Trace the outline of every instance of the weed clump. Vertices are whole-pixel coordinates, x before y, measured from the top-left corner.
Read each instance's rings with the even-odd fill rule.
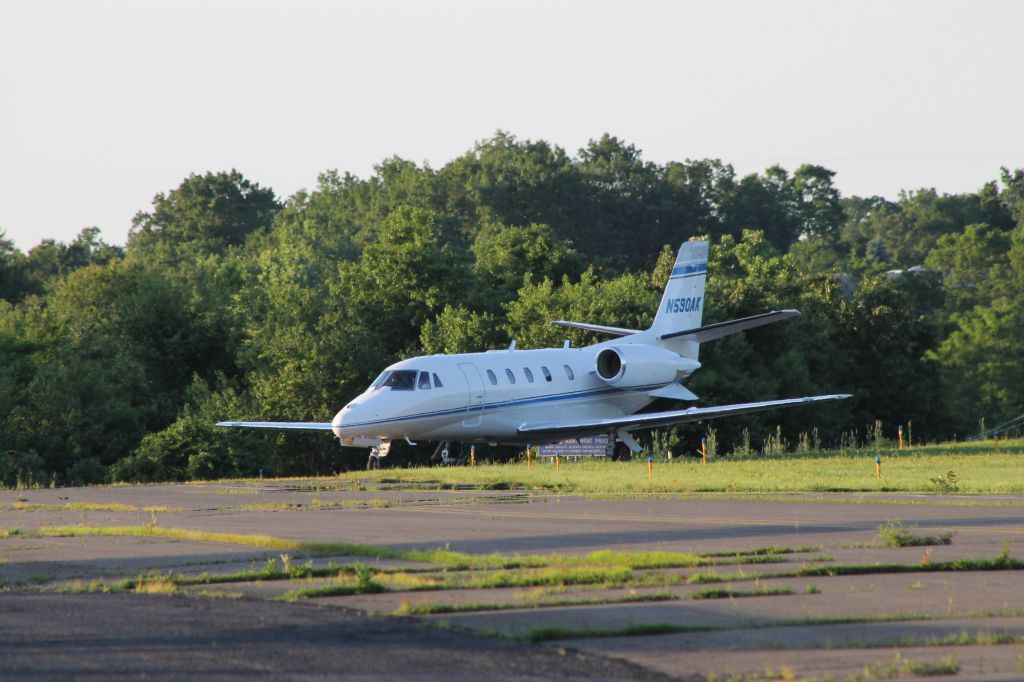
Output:
[[[373,579],[374,575],[372,569],[364,563],[354,564],[353,569],[357,582],[357,589],[359,593],[367,594],[368,593],[377,593],[386,591],[385,587]]]
[[[878,535],[883,544],[890,547],[927,546],[932,545],[947,545],[951,544],[953,533],[947,532],[934,536],[917,534],[917,526],[907,526],[899,521],[890,521],[878,527]]]
[[[951,654],[936,661],[931,662],[906,660],[904,663],[904,670],[914,675],[923,676],[956,675],[960,670],[960,666],[958,658],[956,654]]]
[[[761,587],[750,590],[737,590],[726,588],[707,588],[690,593],[690,597],[695,600],[733,598],[764,596],[793,595],[794,591],[790,588],[782,588]]]
[[[942,494],[949,493],[954,493],[959,491],[959,486],[954,471],[950,470],[946,474],[930,478],[930,480],[935,487],[936,493]]]

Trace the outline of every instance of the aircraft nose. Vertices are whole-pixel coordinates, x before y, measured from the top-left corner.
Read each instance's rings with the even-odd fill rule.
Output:
[[[354,409],[351,403],[341,409],[334,417],[332,421],[332,431],[339,439],[345,437],[345,430],[346,422],[350,425],[353,421],[353,414]]]

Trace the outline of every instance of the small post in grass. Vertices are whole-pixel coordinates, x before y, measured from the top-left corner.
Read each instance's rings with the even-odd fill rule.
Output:
[[[470,465],[471,467],[475,467],[475,445],[471,445],[470,456]]]
[[[706,464],[707,460],[706,451],[706,438],[702,437],[701,442],[701,446],[702,464]]]
[[[531,456],[532,450],[530,445],[528,443],[527,450],[527,456],[528,470],[533,468],[532,467],[532,461]]]
[[[647,465],[649,477],[649,481],[651,481],[653,477],[653,455],[649,454],[647,458]]]
[[[556,453],[554,458],[555,464],[556,472],[560,470],[560,456]]]
[[[898,449],[903,449],[903,426],[899,424],[898,429]]]
[[[881,478],[881,460],[880,455],[876,455],[875,461],[876,465],[876,478],[880,480]]]

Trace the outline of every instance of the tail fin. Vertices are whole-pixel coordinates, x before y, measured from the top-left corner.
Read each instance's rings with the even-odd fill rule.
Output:
[[[675,332],[687,331],[701,326],[704,303],[704,295],[707,272],[708,242],[690,240],[681,246],[667,284],[658,310],[650,331],[659,336]],[[693,357],[696,357],[696,348],[697,344],[693,344]]]

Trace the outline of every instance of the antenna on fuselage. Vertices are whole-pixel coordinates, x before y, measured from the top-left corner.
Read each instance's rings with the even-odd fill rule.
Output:
[[[508,348],[509,351],[514,351],[516,348],[516,341],[513,339],[510,344]]]
[[[566,339],[563,341],[563,345],[562,348],[567,350],[570,346],[570,340]]]

